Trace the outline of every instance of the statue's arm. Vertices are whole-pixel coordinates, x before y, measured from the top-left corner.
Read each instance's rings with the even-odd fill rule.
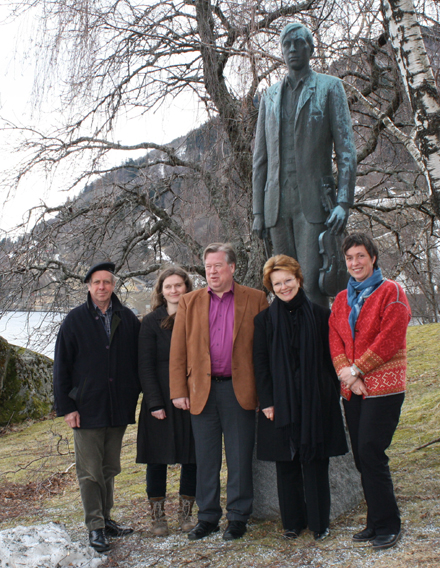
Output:
[[[343,231],[347,222],[350,208],[353,204],[354,200],[354,192],[356,177],[356,150],[354,139],[351,117],[345,92],[342,82],[338,80],[332,86],[330,93],[330,121],[336,156],[337,160],[338,174],[338,182],[337,205],[333,210],[328,222],[334,233],[339,234]]]
[[[253,158],[253,207],[254,221],[252,229],[255,234],[260,238],[262,238],[264,226],[264,192],[267,180],[268,164],[267,145],[265,129],[266,108],[264,96],[260,103]]]

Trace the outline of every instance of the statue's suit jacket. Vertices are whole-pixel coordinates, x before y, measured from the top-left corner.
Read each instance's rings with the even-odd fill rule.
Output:
[[[304,82],[298,101],[294,125],[294,147],[297,177],[301,206],[308,223],[323,223],[328,216],[322,204],[322,177],[332,175],[332,152],[334,146],[338,169],[338,194],[335,203],[353,204],[356,173],[356,149],[354,144],[351,119],[344,89],[341,81],[335,77],[310,71]],[[254,152],[253,171],[253,214],[263,214],[266,228],[274,227],[278,221],[280,202],[280,141],[281,103],[283,80],[268,89],[260,104]]]
[[[170,399],[190,397],[190,413],[199,415],[205,406],[210,392],[211,384],[210,336],[209,325],[209,317],[210,295],[206,287],[186,294],[181,297],[173,329],[170,353]],[[234,319],[232,365],[232,382],[235,395],[241,407],[247,410],[254,410],[257,406],[257,399],[253,363],[253,349],[254,317],[269,305],[264,292],[234,283]]]

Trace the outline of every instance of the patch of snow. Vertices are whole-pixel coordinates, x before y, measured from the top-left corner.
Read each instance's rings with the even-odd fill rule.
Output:
[[[184,159],[185,157],[186,152],[187,148],[186,144],[184,144],[176,150],[176,154],[178,158]]]
[[[0,531],[0,568],[60,568],[64,567],[85,568],[97,568],[106,560],[106,556],[99,555],[95,550],[80,543],[73,543],[62,524],[49,523],[44,525],[30,526],[26,527],[22,526]]]

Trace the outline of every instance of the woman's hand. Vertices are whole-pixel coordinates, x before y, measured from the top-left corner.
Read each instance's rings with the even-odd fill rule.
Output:
[[[368,392],[362,379],[360,378],[358,373],[355,375],[352,374],[352,367],[343,367],[338,376],[339,380],[356,395],[363,395],[367,396]]]
[[[166,414],[164,409],[160,409],[160,410],[153,411],[152,410],[151,415],[157,419],[162,420],[166,418]]]
[[[272,421],[274,420],[274,406],[273,406],[262,409],[262,411],[266,417],[268,419]]]
[[[343,368],[342,368],[338,376],[339,380],[347,387],[351,389],[352,385],[359,379],[358,375],[352,375],[351,369],[353,368],[349,367],[345,367]]]
[[[358,378],[352,385],[350,389],[354,394],[359,395],[363,395],[367,396],[368,392],[364,383],[362,379]]]

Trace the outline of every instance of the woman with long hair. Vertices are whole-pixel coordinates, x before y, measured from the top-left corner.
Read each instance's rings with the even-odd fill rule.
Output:
[[[138,430],[136,463],[147,463],[146,480],[146,489],[150,503],[152,519],[152,532],[157,536],[168,536],[168,527],[165,514],[165,508],[167,473],[167,464],[181,463],[179,501],[179,518],[182,531],[189,532],[194,526],[191,516],[195,496],[196,482],[196,465],[194,444],[189,411],[177,409],[171,402],[169,388],[169,351],[174,320],[180,297],[184,294],[192,290],[192,284],[188,274],[181,267],[170,267],[160,273],[154,287],[151,299],[151,312],[143,318],[139,338],[139,373],[143,394]]]

